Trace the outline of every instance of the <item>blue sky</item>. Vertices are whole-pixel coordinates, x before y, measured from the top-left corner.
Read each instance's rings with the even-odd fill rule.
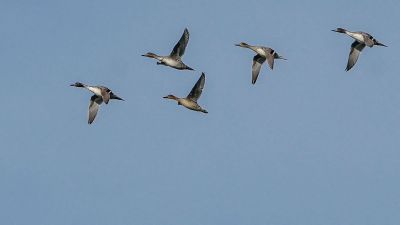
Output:
[[[398,57],[400,34],[398,28],[400,1],[393,1],[333,1],[160,1],[5,1],[0,6],[0,68],[3,98],[0,137],[0,216],[2,224],[81,225],[94,224],[189,225],[210,224],[296,225],[377,224],[398,225],[400,220],[400,124],[399,117],[400,103]],[[93,125],[87,125],[87,106],[91,94],[87,91],[68,86],[75,81],[105,85],[127,101],[114,101],[102,107]],[[352,71],[344,72],[352,38],[329,31],[338,27],[369,32],[388,47],[365,48]],[[186,26],[191,34],[183,61],[197,71],[180,71],[157,65],[155,61],[139,55],[149,51],[168,55]],[[240,41],[271,47],[289,60],[277,60],[273,71],[263,66],[256,85],[251,85],[251,67],[253,52],[233,46]],[[199,102],[210,114],[202,114],[188,110],[162,98],[170,93],[185,97],[202,72],[206,73],[206,84]]]

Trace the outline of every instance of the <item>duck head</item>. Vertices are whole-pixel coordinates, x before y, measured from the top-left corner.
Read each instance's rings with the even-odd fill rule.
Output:
[[[340,33],[346,33],[346,29],[342,28],[338,28],[334,30],[332,30],[332,31]]]
[[[70,86],[79,87],[85,87],[85,85],[84,84],[79,82],[75,82],[75,83],[70,85]]]
[[[250,46],[246,43],[242,42],[238,43],[240,44],[235,44],[235,46],[244,47],[246,48]]]
[[[171,94],[169,95],[163,97],[163,98],[175,100],[177,100],[179,99],[175,96]]]
[[[149,52],[147,53],[140,56],[142,56],[152,58],[156,58],[159,56],[151,52]]]

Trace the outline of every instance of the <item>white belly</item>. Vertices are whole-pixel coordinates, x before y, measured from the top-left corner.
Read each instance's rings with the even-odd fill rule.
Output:
[[[362,34],[356,33],[347,32],[347,34],[358,41],[362,43],[366,41],[364,41],[364,36]]]
[[[265,49],[259,48],[257,48],[256,51],[256,53],[264,57],[266,57],[267,54],[266,53],[264,50]]]
[[[198,106],[195,102],[182,98],[183,99],[179,99],[179,103],[183,106],[189,109],[194,110],[198,110],[199,107]]]
[[[174,67],[175,65],[175,67],[179,65],[179,62],[173,59],[169,58],[164,58],[162,61],[167,65]]]
[[[101,90],[99,88],[95,87],[89,87],[91,86],[87,87],[87,89],[95,94],[95,95],[100,96],[101,96]]]

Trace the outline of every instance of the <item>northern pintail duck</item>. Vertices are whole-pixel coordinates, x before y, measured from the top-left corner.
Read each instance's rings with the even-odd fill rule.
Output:
[[[274,59],[281,59],[286,60],[286,59],[279,55],[272,49],[268,47],[260,46],[253,46],[243,42],[234,45],[241,47],[250,49],[257,53],[258,54],[253,57],[252,74],[252,84],[255,84],[259,74],[262,64],[267,60],[268,64],[271,69],[272,70],[274,66]]]
[[[182,58],[185,52],[185,49],[188,43],[189,39],[189,33],[186,27],[181,37],[177,44],[174,47],[172,51],[169,56],[160,56],[156,54],[149,52],[141,56],[152,58],[159,60],[158,65],[162,65],[169,66],[176,69],[181,70],[194,70],[182,62]]]
[[[107,105],[110,99],[124,100],[113,93],[109,88],[102,86],[94,86],[86,85],[82,83],[78,82],[75,83],[70,85],[71,86],[77,87],[84,88],[90,91],[95,94],[90,98],[89,110],[88,117],[88,124],[91,124],[94,120],[97,114],[99,107],[102,103],[103,102]]]
[[[200,77],[186,98],[179,98],[171,94],[162,98],[172,99],[178,102],[178,105],[181,105],[191,110],[197,111],[205,113],[209,113],[204,109],[202,109],[202,107],[198,105],[197,101],[200,97],[205,83],[205,75],[203,72]]]
[[[337,28],[336,30],[332,30],[332,31],[346,34],[356,40],[351,44],[351,50],[349,55],[348,62],[346,67],[346,71],[349,71],[356,63],[358,59],[359,55],[364,48],[365,46],[372,47],[375,45],[387,47],[387,46],[377,41],[374,37],[369,34],[368,33],[359,31],[355,32],[349,31],[345,29],[341,28]]]

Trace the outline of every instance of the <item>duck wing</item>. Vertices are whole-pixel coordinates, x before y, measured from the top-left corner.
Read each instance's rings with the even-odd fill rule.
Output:
[[[102,88],[101,90],[101,94],[102,98],[106,105],[107,103],[108,105],[108,103],[110,99],[110,95],[111,91],[107,88]]]
[[[197,102],[197,101],[201,95],[202,91],[204,87],[205,81],[205,75],[203,72],[200,77],[196,83],[187,97],[189,99],[195,102]]]
[[[373,47],[374,43],[373,39],[374,39],[371,34],[365,33],[363,31],[365,45],[369,47]]]
[[[255,84],[257,79],[262,65],[266,60],[266,58],[258,54],[253,57],[252,74],[252,84]]]
[[[186,27],[180,39],[174,47],[171,53],[170,54],[171,57],[176,58],[180,58],[184,55],[186,47],[188,43],[189,39],[189,33],[187,29]]]
[[[358,59],[359,55],[366,45],[363,43],[357,42],[359,41],[354,41],[351,46],[351,50],[349,56],[347,65],[346,70],[347,71],[349,71],[356,63]]]
[[[99,107],[102,103],[103,101],[102,97],[95,95],[93,95],[90,100],[88,118],[88,124],[91,124],[94,120],[97,114]]]
[[[266,57],[269,66],[271,70],[273,70],[274,64],[274,59],[275,51],[271,49],[268,50],[270,51],[266,52],[270,54],[267,54],[267,59]]]

